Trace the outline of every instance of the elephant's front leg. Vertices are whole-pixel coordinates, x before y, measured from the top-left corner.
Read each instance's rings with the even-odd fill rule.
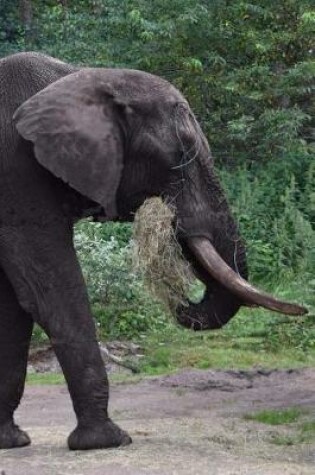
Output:
[[[108,406],[108,382],[105,369],[95,337],[90,340],[76,341],[61,341],[61,338],[52,336],[51,340],[57,356],[67,381],[78,423],[77,427],[70,435],[68,439],[69,448],[75,450],[81,450],[113,447],[121,445],[126,445],[132,441],[127,433],[123,431],[109,419],[107,410]],[[53,331],[50,335],[57,334]]]
[[[112,447],[131,443],[130,437],[109,419],[107,410],[108,404],[108,381],[98,344],[85,286],[72,242],[72,231],[69,224],[60,219],[51,229],[47,228],[43,230],[28,227],[22,230],[9,229],[0,236],[0,261],[14,288],[20,303],[25,310],[31,313],[35,321],[42,326],[50,338],[66,379],[78,422],[76,429],[70,435],[68,441],[69,449],[90,449]]]
[[[20,429],[14,422],[14,413],[18,406],[24,390],[27,363],[28,351],[32,333],[33,322],[29,315],[21,308],[11,285],[2,269],[0,269],[0,449],[5,449],[24,446],[30,444],[30,439],[27,433]]]

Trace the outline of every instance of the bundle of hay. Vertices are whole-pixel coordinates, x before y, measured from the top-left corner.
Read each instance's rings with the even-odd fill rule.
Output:
[[[136,268],[141,274],[145,283],[151,292],[165,304],[172,314],[174,314],[178,305],[187,305],[187,294],[194,277],[188,261],[183,256],[181,248],[176,239],[172,224],[174,220],[175,214],[174,210],[171,205],[164,203],[161,198],[155,197],[146,200],[136,213],[134,223],[134,233],[133,237],[134,243],[133,261]]]

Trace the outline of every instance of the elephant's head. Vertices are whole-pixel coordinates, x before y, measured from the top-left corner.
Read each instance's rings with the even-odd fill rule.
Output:
[[[218,328],[225,324],[237,311],[241,305],[260,306],[287,314],[299,315],[307,312],[304,308],[294,304],[282,302],[256,289],[246,281],[247,275],[245,249],[214,171],[208,144],[186,100],[172,85],[158,77],[138,71],[111,69],[84,69],[57,81],[24,103],[15,114],[16,127],[23,138],[33,142],[35,155],[40,164],[80,193],[101,205],[108,219],[130,219],[133,213],[147,197],[158,195],[173,204],[176,210],[176,220],[174,224],[179,241],[196,274],[207,285],[203,302],[178,309],[178,321],[185,326],[200,329]]]

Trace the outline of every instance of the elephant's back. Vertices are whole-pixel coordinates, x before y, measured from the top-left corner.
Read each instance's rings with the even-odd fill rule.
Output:
[[[40,53],[19,53],[0,59],[0,159],[0,166],[3,167],[10,165],[6,161],[10,162],[14,154],[18,139],[18,135],[12,123],[12,117],[16,109],[26,100],[55,81],[62,77],[75,72],[77,68]]]
[[[74,72],[78,69],[59,60],[39,53],[18,53],[13,55],[0,59],[0,94],[1,108],[2,112],[12,112],[26,100],[50,84],[64,76]]]

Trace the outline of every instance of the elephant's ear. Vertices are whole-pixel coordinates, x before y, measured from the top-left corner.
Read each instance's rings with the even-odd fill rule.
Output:
[[[39,163],[55,175],[85,196],[102,205],[107,216],[111,218],[117,215],[116,204],[116,193],[119,183],[122,169],[123,155],[123,148],[122,133],[118,123],[120,111],[119,107],[109,89],[109,85],[104,80],[101,70],[86,69],[63,78],[54,83],[32,97],[20,106],[13,116],[18,131],[23,138],[33,142],[35,155]]]

